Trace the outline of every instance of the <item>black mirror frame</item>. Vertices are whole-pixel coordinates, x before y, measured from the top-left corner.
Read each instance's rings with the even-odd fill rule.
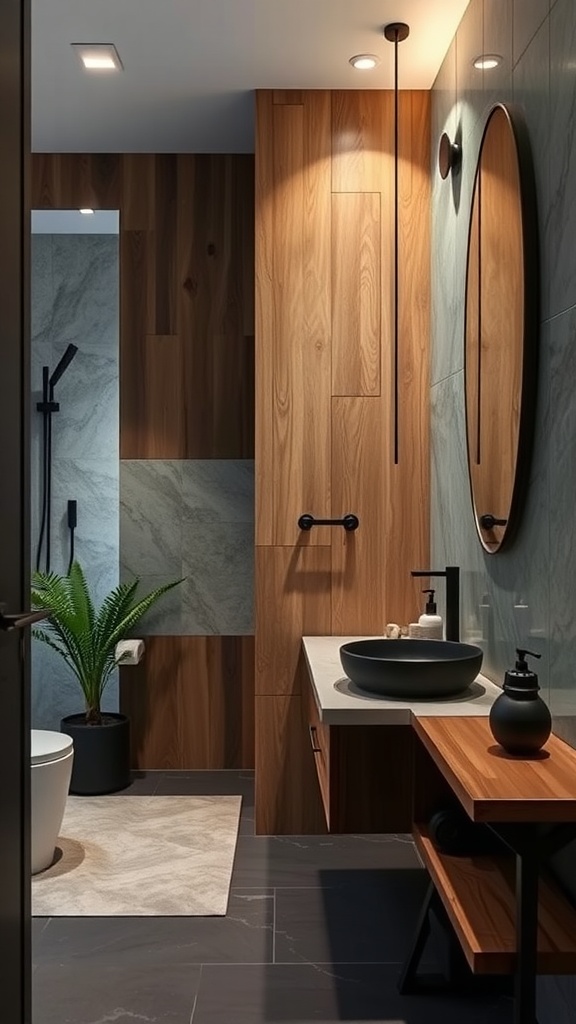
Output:
[[[527,126],[521,108],[515,105],[498,102],[492,105],[487,114],[478,153],[469,219],[465,283],[464,334],[464,382],[466,451],[471,503],[477,532],[482,548],[489,554],[497,554],[509,547],[517,534],[527,494],[534,438],[538,374],[538,358],[540,327],[540,278],[539,239],[536,188],[531,146]],[[467,362],[466,330],[468,315],[468,286],[472,217],[483,145],[494,110],[503,111],[515,142],[520,186],[524,288],[523,305],[523,353],[520,410],[517,453],[513,489],[506,525],[498,547],[487,548],[480,526],[474,498],[470,459],[468,420],[468,406],[466,382]]]

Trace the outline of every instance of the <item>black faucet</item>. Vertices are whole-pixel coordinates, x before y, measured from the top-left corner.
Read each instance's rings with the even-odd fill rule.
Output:
[[[414,577],[446,577],[446,608],[445,631],[446,640],[459,642],[460,638],[460,568],[456,566],[447,566],[444,571],[422,570],[413,570],[410,574]]]

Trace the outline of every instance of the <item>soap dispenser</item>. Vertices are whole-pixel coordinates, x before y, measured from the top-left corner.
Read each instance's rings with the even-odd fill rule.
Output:
[[[511,754],[524,755],[537,752],[548,740],[551,730],[551,715],[547,706],[538,694],[539,688],[537,675],[531,671],[525,659],[526,654],[540,659],[540,655],[521,649],[517,649],[518,658],[514,669],[506,672],[503,685],[503,693],[496,699],[490,711],[489,722],[493,736],[502,747]]]
[[[425,611],[420,616],[418,620],[418,625],[423,628],[420,631],[420,637],[428,639],[443,639],[443,621],[441,617],[437,612],[437,606],[434,600],[435,590],[428,589],[421,592],[429,595],[426,604]]]

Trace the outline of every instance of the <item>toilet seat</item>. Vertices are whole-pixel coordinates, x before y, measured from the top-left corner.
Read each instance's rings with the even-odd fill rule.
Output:
[[[72,738],[60,732],[40,730],[31,730],[31,766],[35,766],[48,763],[59,760],[69,754],[72,750],[73,746],[73,742]]]

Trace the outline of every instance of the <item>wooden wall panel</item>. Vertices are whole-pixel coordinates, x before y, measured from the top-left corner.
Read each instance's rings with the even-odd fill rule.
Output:
[[[256,700],[256,718],[260,739],[256,749],[256,830],[258,834],[275,835],[297,831],[301,834],[323,834],[327,832],[309,739],[302,726],[301,698],[297,696],[258,696]]]
[[[359,396],[380,395],[381,303],[381,282],[380,193],[337,193],[332,198],[332,269],[333,291],[332,318],[332,396]]]
[[[256,691],[257,832],[310,832],[317,821],[318,792],[306,768],[309,745],[295,708],[308,681],[299,646],[304,633],[380,633],[389,619],[408,623],[421,608],[409,569],[428,562],[428,529],[429,105],[425,94],[402,94],[399,200],[398,417],[400,448],[396,465],[394,439],[394,94],[368,91],[323,93],[257,93],[257,403],[257,538]],[[338,528],[316,528],[309,534],[295,532],[294,522],[303,511],[322,517],[324,509],[336,518],[353,511],[360,517],[360,529],[351,535]],[[285,585],[300,549],[300,580],[297,587]],[[313,133],[315,151],[307,140],[317,119],[322,127]],[[330,595],[325,564],[330,555]],[[302,276],[307,251],[314,254]],[[314,205],[306,202],[306,192],[317,197]],[[329,602],[331,606],[330,629],[325,619]],[[316,324],[313,346],[307,332]]]
[[[351,534],[338,530],[332,542],[333,594],[332,633],[339,634],[381,633],[385,622],[385,608],[387,597],[387,571],[386,558],[387,530],[383,515],[383,502],[385,482],[385,451],[380,401],[369,398],[334,398],[332,426],[333,436],[333,475],[334,503],[345,512],[354,512],[360,517],[359,529]]]
[[[120,210],[120,433],[122,459],[252,458],[254,447],[254,161],[251,155],[95,154],[34,154],[32,160],[32,207],[61,209],[83,207]],[[133,766],[155,768],[206,768],[251,767],[254,762],[254,641],[252,637],[167,637],[149,637],[146,660],[132,671],[122,670],[121,703],[133,718]]]
[[[121,711],[129,715],[131,720],[132,767],[140,769],[198,769],[247,768],[254,764],[254,642],[252,637],[191,637],[155,636],[146,638],[146,656],[139,665],[120,669]]]
[[[321,635],[331,633],[331,547],[256,547],[256,622],[265,624],[264,628],[258,628],[256,642],[257,689],[259,695],[280,694],[290,696],[301,692],[301,678],[298,672],[300,656],[300,638],[304,635]]]
[[[32,208],[116,208],[120,210],[121,294],[121,457],[125,459],[156,458],[253,458],[253,345],[254,291],[253,262],[254,161],[250,155],[90,154],[34,154],[32,164]],[[159,395],[155,393],[154,377],[146,376],[146,353],[153,337],[177,336],[180,342],[171,349],[180,361],[158,376]],[[167,429],[165,422],[166,376],[172,374],[174,388],[177,376],[183,379],[181,429]]]
[[[332,92],[332,192],[362,192],[380,193],[386,186],[388,178],[388,163],[393,157],[394,147],[393,106],[393,94],[389,92],[367,90],[357,91],[346,90]]]

